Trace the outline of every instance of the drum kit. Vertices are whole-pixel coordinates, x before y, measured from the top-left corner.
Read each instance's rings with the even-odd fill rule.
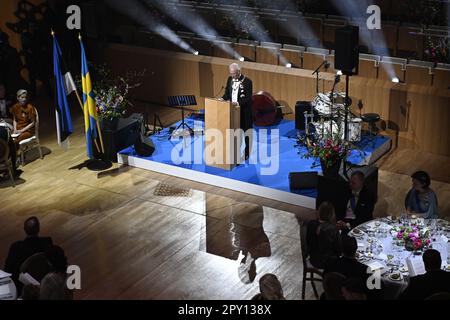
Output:
[[[344,140],[345,124],[345,93],[338,92],[333,94],[332,99],[330,94],[319,93],[312,102],[312,108],[311,113],[305,113],[305,126],[307,136],[311,137],[316,141],[322,141],[327,139],[338,140]],[[348,117],[348,141],[353,142],[359,142],[361,139],[362,119],[349,112]],[[349,105],[352,103],[349,99]]]

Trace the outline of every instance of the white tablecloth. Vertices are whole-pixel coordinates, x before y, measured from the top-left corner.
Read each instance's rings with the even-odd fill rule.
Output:
[[[437,219],[433,220],[422,220],[424,219],[394,221],[389,217],[367,222],[350,231],[349,235],[355,237],[358,242],[358,250],[357,257],[359,261],[369,266],[377,264],[383,267],[381,271],[382,277],[382,283],[385,290],[385,299],[394,299],[406,288],[410,275],[407,264],[407,259],[422,260],[421,252],[414,252],[406,250],[405,246],[399,243],[395,238],[397,232],[395,228],[404,225],[410,224],[414,221],[419,223],[430,230],[431,236],[430,238],[431,242],[430,246],[440,252],[442,260],[442,266],[445,270],[450,271],[450,261],[449,256],[450,244],[448,240],[450,237],[450,223],[446,221]],[[401,274],[401,278],[395,281],[391,278],[393,273]]]

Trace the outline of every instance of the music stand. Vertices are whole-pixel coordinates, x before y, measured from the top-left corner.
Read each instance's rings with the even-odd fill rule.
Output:
[[[169,106],[174,107],[181,107],[182,113],[182,121],[178,127],[174,130],[174,132],[178,130],[180,128],[184,129],[182,130],[188,129],[190,133],[190,135],[194,135],[194,131],[185,121],[185,107],[190,106],[196,106],[197,104],[196,100],[194,95],[182,95],[180,96],[169,96],[168,98]]]

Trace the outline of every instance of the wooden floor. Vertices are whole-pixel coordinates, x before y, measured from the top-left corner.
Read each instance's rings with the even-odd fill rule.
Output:
[[[302,266],[298,221],[313,218],[315,213],[311,210],[215,187],[200,184],[135,168],[115,166],[109,170],[98,174],[85,168],[76,168],[86,160],[81,116],[74,110],[76,129],[71,138],[71,149],[65,153],[55,144],[54,117],[44,101],[38,106],[41,113],[42,123],[41,137],[47,154],[43,160],[37,159],[37,153],[32,151],[27,155],[31,162],[25,166],[18,187],[12,188],[7,181],[0,181],[0,265],[4,264],[9,245],[23,237],[22,225],[27,216],[36,215],[41,221],[41,234],[53,237],[55,243],[63,247],[71,264],[80,265],[82,273],[82,289],[75,294],[76,299],[248,299],[258,292],[258,278],[268,272],[276,274],[282,283],[287,299],[300,299]],[[404,196],[410,185],[409,171],[401,172],[400,158],[407,158],[404,153],[395,151],[385,165],[390,171],[380,170],[380,200],[377,205],[376,216],[401,213]],[[441,211],[450,212],[450,185],[443,182],[432,182],[440,200]],[[178,113],[159,111],[164,124],[176,119]],[[248,264],[240,264],[242,253],[249,251]],[[176,196],[165,196],[160,190],[176,192]],[[306,298],[313,298],[309,284]],[[255,266],[250,265],[250,255],[256,259]]]

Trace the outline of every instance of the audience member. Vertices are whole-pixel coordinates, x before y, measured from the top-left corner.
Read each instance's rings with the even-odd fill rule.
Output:
[[[5,271],[12,274],[12,279],[14,280],[19,293],[22,286],[18,280],[20,267],[25,260],[36,253],[45,252],[52,244],[52,239],[49,237],[39,237],[40,225],[38,218],[34,217],[30,217],[25,221],[24,226],[26,237],[24,240],[13,243],[10,248],[5,264]]]
[[[17,97],[18,103],[11,108],[11,112],[13,116],[13,123],[14,131],[13,134],[17,135],[14,139],[16,146],[21,141],[29,138],[33,136],[35,132],[36,111],[33,105],[28,102],[28,96],[26,90],[21,89],[17,93]]]
[[[441,269],[442,260],[439,251],[432,249],[424,251],[423,257],[426,273],[422,275],[420,275],[410,278],[409,284],[400,297],[400,299],[409,300],[424,300],[434,294],[441,292],[445,292],[450,293],[450,273]]]
[[[349,187],[347,195],[342,203],[343,205],[338,208],[337,211],[338,227],[344,231],[348,231],[348,227],[353,228],[363,223],[373,219],[373,212],[375,204],[375,200],[374,196],[367,188],[364,183],[365,181],[365,175],[360,171],[353,172],[349,181]]]
[[[285,299],[281,285],[278,279],[275,275],[269,273],[264,275],[260,279],[259,283],[260,287],[260,293],[254,296],[251,300],[285,300]]]
[[[421,171],[417,171],[412,176],[412,188],[408,193],[405,200],[405,206],[408,213],[427,219],[433,219],[438,218],[438,202],[437,197],[434,191],[430,188],[431,180],[427,172]]]
[[[12,125],[12,117],[9,109],[11,105],[11,102],[7,100],[6,94],[6,90],[5,86],[1,81],[0,84],[0,121],[2,120],[9,124],[7,125]]]
[[[367,272],[367,266],[359,262],[356,258],[357,246],[357,242],[355,238],[347,235],[342,235],[341,240],[342,256],[330,258],[325,265],[324,274],[331,272],[336,272],[341,274],[348,278],[358,278],[366,281],[369,275]]]
[[[57,246],[52,246],[45,252],[52,269],[52,271],[45,276],[42,280],[40,286],[40,300],[73,300],[73,292],[67,288],[67,259],[62,248]]]
[[[10,132],[9,128],[0,124],[0,139],[6,142],[9,147],[9,154],[8,158],[11,159],[14,174],[17,176],[21,173],[17,170],[17,160],[16,147],[14,142],[10,134]]]
[[[322,269],[324,268],[325,264],[330,257],[336,257],[340,255],[340,245],[339,232],[336,226],[335,217],[335,213],[333,205],[329,202],[323,202],[320,206],[318,212],[318,219],[309,222],[307,228],[307,233],[306,237],[309,257],[312,265],[317,268]]]

